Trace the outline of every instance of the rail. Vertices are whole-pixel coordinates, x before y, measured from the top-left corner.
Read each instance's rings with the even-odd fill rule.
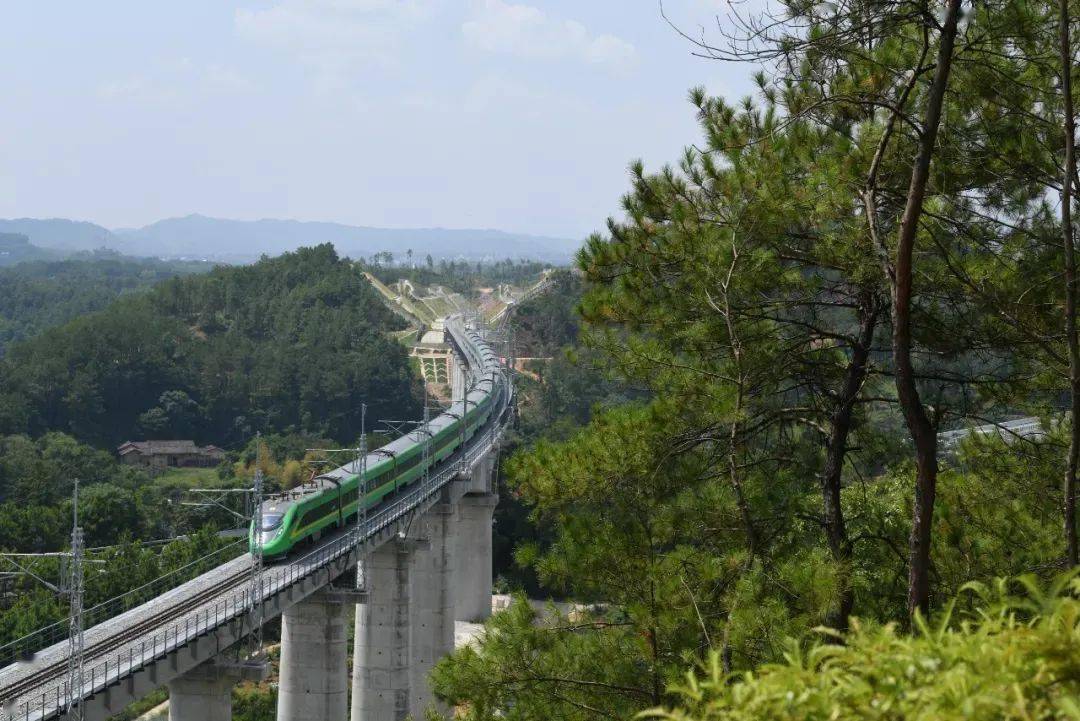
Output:
[[[1033,439],[1038,439],[1047,435],[1041,419],[1037,417],[1027,417],[1018,419],[942,432],[938,434],[938,440],[943,448],[950,449],[956,446],[965,439],[972,436],[985,437],[997,434],[1007,442],[1018,438]]]
[[[162,575],[152,581],[90,607],[84,611],[85,624],[89,627],[108,620],[172,589],[185,582],[222,564],[221,557],[236,552],[234,557],[240,556],[247,541],[246,537],[228,544],[202,557]],[[20,659],[44,649],[68,637],[70,623],[65,619],[45,626],[0,646],[0,669]]]
[[[119,651],[109,650],[104,658],[98,657],[84,671],[83,684],[75,690],[74,697],[84,699],[104,690],[198,638],[215,630],[223,624],[246,616],[256,604],[313,574],[360,546],[424,504],[456,476],[471,467],[495,445],[503,428],[502,419],[511,394],[503,387],[499,394],[495,421],[453,462],[431,474],[416,487],[389,506],[371,515],[359,532],[351,531],[282,567],[267,569],[257,595],[247,588],[222,598],[208,598],[188,605],[163,619],[172,625],[157,629],[148,637],[138,628],[120,633],[108,640],[113,646],[131,644]],[[0,721],[35,721],[53,717],[65,712],[70,697],[66,679],[52,685],[56,678],[66,674],[66,659],[31,676],[32,684],[20,683],[6,689],[16,688],[16,693],[34,691],[34,696],[19,703],[8,713],[0,712]],[[17,696],[7,700],[16,701],[26,696]],[[210,590],[216,593],[222,590],[219,586]]]

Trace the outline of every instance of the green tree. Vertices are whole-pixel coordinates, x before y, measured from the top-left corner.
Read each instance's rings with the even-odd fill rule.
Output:
[[[418,406],[419,388],[409,369],[406,351],[384,332],[402,325],[349,262],[339,259],[330,246],[319,246],[244,267],[218,269],[206,275],[169,280],[147,293],[122,299],[98,314],[85,316],[17,346],[3,359],[0,393],[15,411],[0,412],[4,431],[37,434],[56,429],[102,445],[114,445],[144,433],[152,436],[177,435],[224,446],[245,443],[255,431],[301,431],[350,441],[359,434],[361,400],[376,414],[388,417],[410,416]]]
[[[138,535],[140,521],[135,501],[130,492],[108,483],[103,483],[90,486],[80,492],[80,520],[85,532],[87,546],[100,546],[109,545],[119,538]]]
[[[748,574],[744,531],[729,482],[708,472],[710,459],[705,451],[671,454],[671,439],[681,434],[675,405],[655,402],[604,411],[589,426],[562,443],[543,441],[511,460],[509,476],[515,492],[531,506],[537,520],[555,529],[550,543],[519,546],[518,561],[535,567],[546,588],[560,589],[583,606],[540,623],[523,600],[494,620],[478,646],[445,660],[434,677],[437,691],[452,701],[467,703],[470,719],[514,719],[623,717],[665,698],[667,685],[680,675],[685,664],[721,642],[740,667],[773,655],[785,634],[823,622],[835,592],[835,579],[823,554],[807,553],[770,567],[768,573]],[[773,601],[777,587],[786,589],[787,601]]]
[[[146,289],[170,277],[208,271],[213,266],[200,262],[166,261],[130,258],[104,252],[97,252],[62,261],[21,262],[17,267],[0,269],[0,357],[11,344],[33,337],[44,330],[67,322],[80,315],[101,310],[122,295]]]

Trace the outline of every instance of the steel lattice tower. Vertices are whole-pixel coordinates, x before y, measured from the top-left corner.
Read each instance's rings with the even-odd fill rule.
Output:
[[[69,649],[67,675],[68,707],[67,717],[72,721],[82,721],[83,715],[81,696],[83,677],[84,647],[84,628],[83,605],[84,584],[83,565],[84,541],[82,529],[79,525],[78,506],[79,480],[74,481],[73,498],[73,523],[71,537],[71,555],[69,563],[67,583],[70,603],[69,636]]]
[[[364,534],[367,528],[367,511],[366,496],[367,490],[366,467],[367,444],[366,435],[366,404],[362,404],[361,413],[361,433],[359,447],[357,452],[359,469],[357,522],[356,529],[357,556],[355,586],[356,590],[361,591],[366,589],[366,557],[363,553],[365,539]]]
[[[261,467],[261,434],[257,435],[256,464],[252,493],[253,508],[252,513],[253,535],[256,540],[251,551],[251,575],[249,597],[251,602],[250,615],[251,626],[249,640],[251,654],[254,658],[262,653],[263,604],[261,599],[262,585],[263,557],[261,539],[262,525],[263,475]]]

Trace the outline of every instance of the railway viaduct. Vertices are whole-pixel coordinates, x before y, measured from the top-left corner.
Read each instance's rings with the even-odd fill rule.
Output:
[[[73,674],[67,641],[43,649],[32,658],[0,669],[0,721],[75,719],[103,721],[157,688],[168,686],[170,721],[226,721],[231,718],[231,690],[237,680],[264,677],[265,665],[247,663],[232,651],[256,626],[281,617],[280,671],[277,714],[278,721],[396,721],[411,716],[420,720],[435,701],[427,677],[436,660],[453,650],[455,620],[478,621],[490,615],[492,580],[492,519],[497,497],[493,474],[494,460],[513,394],[509,374],[500,369],[489,374],[496,410],[470,443],[411,486],[407,492],[371,510],[363,521],[321,539],[315,546],[253,574],[251,555],[245,554],[120,615],[85,630],[82,672]],[[454,385],[461,392],[481,380],[476,367],[494,356],[479,333],[459,320],[447,325],[447,335],[466,366]],[[348,675],[348,624],[354,629],[352,674]],[[365,582],[357,590],[354,569],[362,562]]]

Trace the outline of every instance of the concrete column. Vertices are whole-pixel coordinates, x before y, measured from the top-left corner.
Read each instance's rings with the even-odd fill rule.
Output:
[[[480,495],[464,495],[457,506],[457,566],[454,578],[455,615],[457,620],[473,622],[484,620],[491,615],[492,575],[492,531],[493,513],[499,497],[495,494],[488,493]]]
[[[367,599],[356,606],[351,715],[352,721],[403,721],[409,716],[410,684],[410,613],[412,586],[412,560],[414,544],[403,539],[385,544],[372,553],[367,562]]]
[[[433,705],[444,714],[450,709],[440,707],[432,693],[429,675],[436,662],[454,650],[454,589],[450,586],[455,573],[457,515],[454,506],[445,501],[435,505],[421,520],[422,531],[429,542],[426,549],[416,554],[413,579],[412,638],[410,672],[412,677],[410,687],[411,694],[410,711],[414,719],[423,719],[428,708]]]
[[[168,714],[169,721],[232,721],[232,689],[239,676],[209,661],[168,682],[169,697]]]
[[[321,592],[287,609],[282,615],[280,674],[277,719],[281,721],[341,721],[346,717],[348,701],[347,666],[346,604],[340,599]]]
[[[473,467],[469,478],[466,485],[467,493],[478,494],[487,494],[495,492],[494,472],[495,460],[495,455],[489,452],[479,459]]]

